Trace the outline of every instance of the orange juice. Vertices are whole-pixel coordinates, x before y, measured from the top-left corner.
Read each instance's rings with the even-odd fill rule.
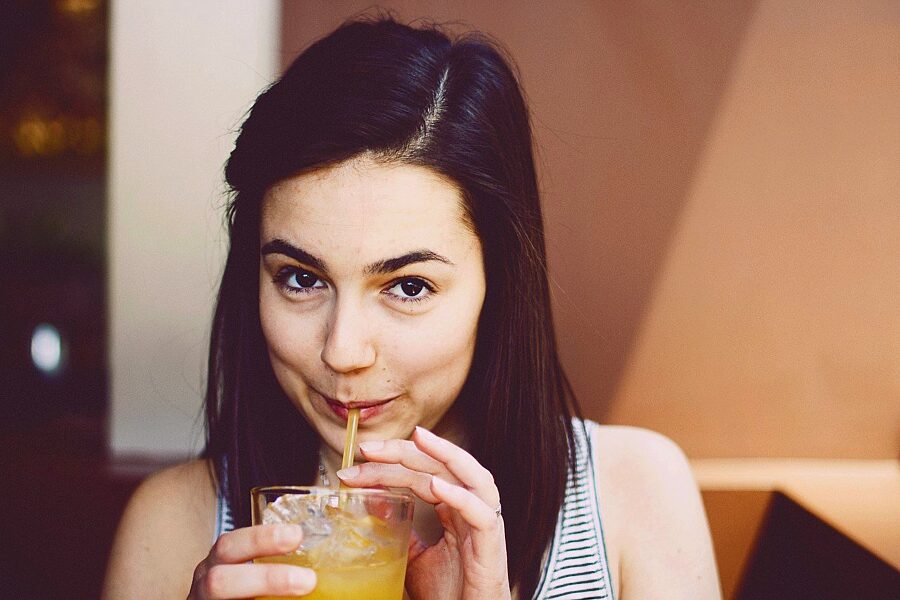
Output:
[[[317,577],[317,585],[311,593],[302,597],[311,600],[340,600],[357,599],[380,600],[401,600],[403,597],[406,566],[406,556],[379,562],[372,561],[366,564],[331,567],[319,567],[315,569]],[[282,563],[307,566],[300,556],[294,555],[283,556],[261,559],[257,562]],[[275,600],[275,597],[265,597],[257,600]]]

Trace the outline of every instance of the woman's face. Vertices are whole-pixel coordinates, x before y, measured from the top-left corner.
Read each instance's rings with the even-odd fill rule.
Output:
[[[454,402],[468,374],[475,346],[477,324],[486,289],[480,241],[465,222],[459,189],[427,168],[404,165],[386,165],[360,158],[330,168],[299,175],[276,184],[266,194],[262,206],[259,294],[261,323],[274,373],[283,390],[334,451],[341,452],[349,407],[360,407],[359,439],[408,438],[416,424],[434,429]]]

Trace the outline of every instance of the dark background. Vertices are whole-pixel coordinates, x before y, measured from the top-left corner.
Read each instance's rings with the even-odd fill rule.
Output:
[[[3,2],[0,16],[0,242],[0,435],[44,427],[60,419],[81,423],[81,427],[99,432],[106,404],[104,256],[106,79],[107,71],[107,27],[105,6],[100,2]],[[31,338],[36,327],[43,322],[59,331],[64,351],[59,371],[51,374],[42,373],[31,360]]]
[[[105,453],[104,426],[107,403],[105,261],[106,92],[107,74],[107,6],[101,1],[36,1],[0,2],[0,445],[0,495],[5,503],[0,520],[0,598],[96,598],[115,521],[101,518],[102,513],[117,515],[139,477],[110,469]],[[31,342],[36,326],[50,324],[60,335],[63,352],[58,370],[44,373],[32,361]]]

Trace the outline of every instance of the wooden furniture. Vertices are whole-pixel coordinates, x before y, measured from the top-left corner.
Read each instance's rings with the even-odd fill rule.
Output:
[[[691,461],[702,491],[713,536],[725,597],[738,599],[777,598],[900,598],[900,466],[892,460],[719,459]]]

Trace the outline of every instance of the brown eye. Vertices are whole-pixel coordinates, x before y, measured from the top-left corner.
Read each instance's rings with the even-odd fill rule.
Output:
[[[296,272],[288,279],[288,284],[294,287],[309,288],[314,287],[318,279],[313,274],[306,271],[302,271]]]
[[[417,277],[412,277],[395,281],[384,293],[397,299],[402,302],[418,302],[430,299],[436,290],[429,282]]]
[[[275,276],[274,281],[285,291],[291,293],[311,293],[315,290],[319,289],[323,289],[328,286],[318,277],[314,273],[293,267],[283,269]]]
[[[416,297],[425,289],[423,283],[417,280],[406,280],[400,284],[400,288],[405,295],[411,297]]]
[[[408,277],[405,279],[398,279],[387,289],[383,293],[393,297],[402,302],[422,302],[430,299],[436,292],[434,286],[419,277]]]

